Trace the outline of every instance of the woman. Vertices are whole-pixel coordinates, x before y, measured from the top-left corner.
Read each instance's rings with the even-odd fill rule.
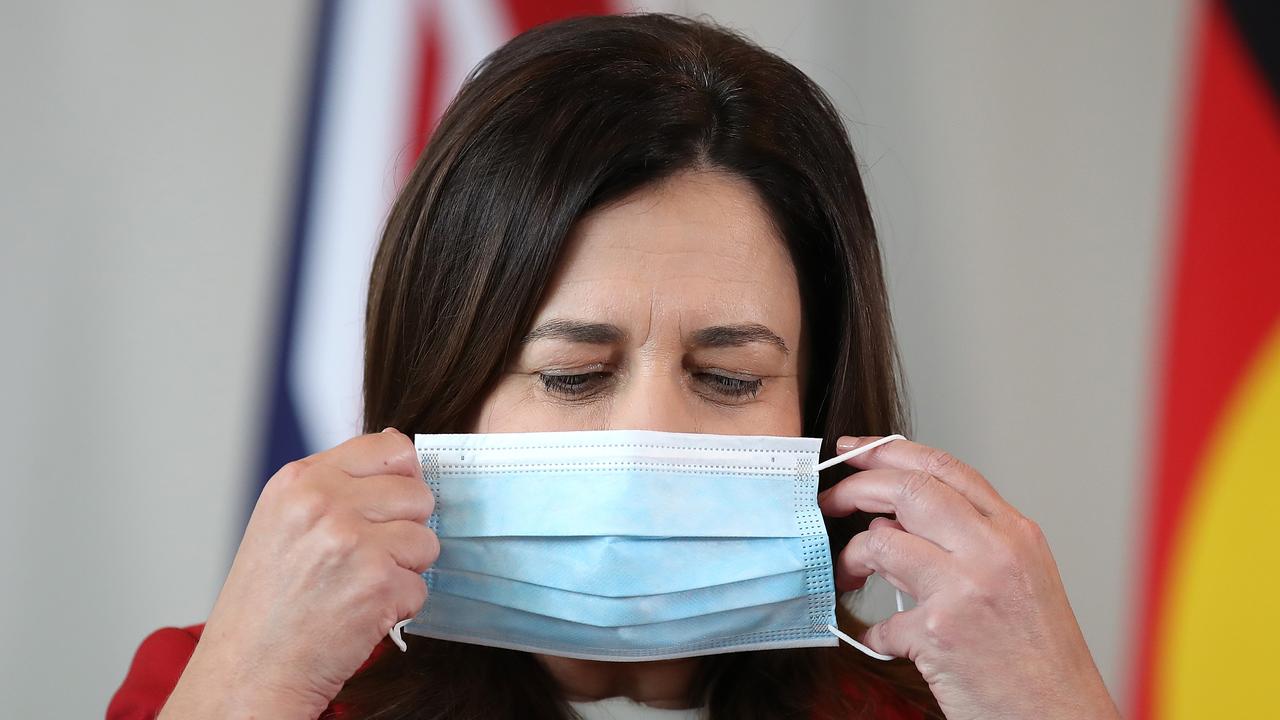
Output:
[[[413,637],[406,653],[385,652],[387,630],[422,607],[427,594],[420,576],[437,557],[438,541],[425,524],[434,500],[422,482],[409,433],[548,431],[625,428],[720,434],[822,437],[825,457],[903,428],[893,337],[874,229],[852,149],[830,100],[796,68],[738,36],[700,22],[660,14],[573,19],[520,35],[484,61],[449,109],[393,208],[373,266],[367,314],[364,436],[284,467],[266,484],[229,575],[204,629],[164,629],[145,641],[108,717],[447,718],[601,718],[623,701],[636,716],[736,718],[1117,717],[1065,597],[1052,557],[1037,527],[1010,507],[976,471],[942,452],[905,441],[890,443],[823,474],[821,495],[840,591],[856,590],[873,571],[916,598],[919,606],[867,629],[843,614],[840,625],[876,650],[905,659],[880,664],[846,647],[733,653],[651,662],[607,663]]]

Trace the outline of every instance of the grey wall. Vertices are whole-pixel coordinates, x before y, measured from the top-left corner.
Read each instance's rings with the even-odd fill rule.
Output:
[[[258,400],[265,377],[310,26],[310,6],[289,3],[131,4],[109,8],[88,2],[8,5],[0,13],[0,71],[6,96],[0,119],[0,260],[3,323],[0,512],[0,695],[14,717],[87,717],[100,714],[142,636],[160,625],[199,622],[207,613],[233,550],[257,443]],[[1112,687],[1123,692],[1149,381],[1171,151],[1175,145],[1187,2],[898,3],[670,1],[649,6],[710,14],[788,56],[825,86],[845,112],[864,166],[885,249],[919,439],[951,450],[984,471],[1014,503],[1046,528],[1091,647]]]
[[[230,559],[245,500],[269,323],[274,316],[275,290],[305,44],[311,21],[303,3],[245,3],[6,3],[0,13],[0,60],[5,109],[0,114],[0,217],[4,344],[0,357],[4,428],[0,429],[0,657],[0,701],[15,718],[100,718],[142,636],[163,624],[191,624],[206,616]]]

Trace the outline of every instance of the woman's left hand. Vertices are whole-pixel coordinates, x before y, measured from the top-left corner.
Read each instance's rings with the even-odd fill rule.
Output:
[[[917,606],[872,626],[860,640],[878,652],[912,659],[949,720],[976,718],[1119,718],[1079,629],[1050,549],[1039,527],[1006,502],[980,473],[944,452],[899,439],[848,460],[860,470],[819,495],[819,504],[826,515],[842,516],[857,511],[894,514],[897,519],[875,518],[868,530],[854,536],[836,560],[837,585],[841,592],[859,588],[874,571],[917,601]],[[878,439],[844,437],[837,445],[841,453]]]

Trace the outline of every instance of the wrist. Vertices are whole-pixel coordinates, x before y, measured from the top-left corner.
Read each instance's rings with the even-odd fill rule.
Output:
[[[1094,701],[1091,706],[1091,714],[1083,716],[1108,720],[1123,720],[1118,708],[1105,685],[1099,682],[1098,692],[1094,697]]]
[[[276,682],[255,672],[244,664],[225,661],[198,648],[159,715],[159,720],[219,718],[301,720],[316,720],[328,705],[327,699],[291,688],[287,683]]]
[[[1100,676],[1095,669],[1092,678],[1081,687],[1077,686],[1073,692],[1060,703],[1063,712],[1041,717],[1061,718],[1061,720],[1074,720],[1078,718],[1087,718],[1101,720],[1124,720]]]

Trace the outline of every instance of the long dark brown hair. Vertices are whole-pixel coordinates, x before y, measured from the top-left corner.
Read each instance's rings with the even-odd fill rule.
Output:
[[[797,68],[737,34],[707,22],[656,13],[560,20],[525,32],[491,54],[473,71],[438,126],[392,209],[373,266],[367,306],[364,389],[366,432],[393,426],[409,433],[466,432],[481,401],[527,330],[571,229],[586,212],[682,170],[703,168],[732,173],[751,182],[782,231],[800,279],[809,362],[803,410],[805,435],[822,437],[827,455],[841,434],[886,434],[906,429],[895,347],[877,241],[855,156],[837,111],[823,92]],[[407,654],[391,653],[349,682],[339,698],[363,718],[484,719],[573,717],[548,672],[528,653],[414,637]],[[845,647],[738,653],[704,657],[690,703],[707,703],[712,718],[875,717],[877,704],[893,696],[941,717],[926,685],[910,662],[879,663]],[[834,552],[867,525],[867,516],[827,521]],[[856,633],[856,620],[843,613],[841,624]],[[824,488],[844,475],[831,469]]]

